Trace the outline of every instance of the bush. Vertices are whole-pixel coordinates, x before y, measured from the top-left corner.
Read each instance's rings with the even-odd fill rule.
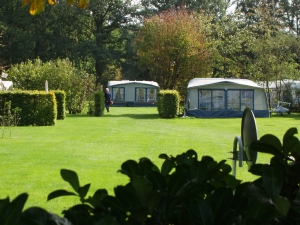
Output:
[[[55,61],[50,61],[43,63],[39,58],[34,61],[27,61],[27,62],[14,65],[10,68],[8,72],[10,78],[14,85],[14,88],[24,90],[45,90],[45,83],[47,79],[49,85],[49,89],[54,90],[61,90],[65,91],[66,95],[66,107],[69,113],[76,113],[81,112],[83,106],[83,102],[91,96],[92,96],[95,90],[95,76],[87,73],[83,70],[75,68],[72,64],[68,59],[59,59]]]
[[[162,90],[158,92],[157,105],[158,110],[160,118],[173,118],[178,114],[179,108],[179,94],[177,91],[173,90]]]
[[[64,120],[66,115],[66,111],[65,107],[66,103],[66,95],[64,91],[54,91],[55,96],[57,104],[57,119],[60,120]]]
[[[94,103],[94,108],[95,106],[94,115],[97,116],[102,116],[104,111],[104,100],[105,102],[104,93],[101,91],[99,91],[95,93],[94,98],[95,96]]]
[[[37,207],[33,207],[21,212],[28,196],[27,194],[22,194],[10,202],[9,198],[0,201],[0,224],[39,224],[43,225],[50,224],[67,224],[82,225],[86,224],[141,225],[171,224],[182,225],[206,224],[211,225],[244,225],[259,224],[270,225],[300,224],[299,196],[300,170],[299,162],[300,156],[300,144],[298,139],[293,135],[297,133],[296,128],[290,128],[283,137],[283,145],[274,135],[265,135],[259,140],[254,142],[250,145],[251,149],[273,155],[269,164],[254,164],[249,171],[259,176],[255,181],[242,183],[230,174],[232,168],[223,161],[217,162],[210,156],[204,156],[200,159],[194,150],[189,150],[175,157],[162,154],[158,157],[164,160],[160,169],[147,158],[142,158],[138,161],[128,160],[123,163],[119,171],[131,179],[126,185],[120,185],[114,188],[114,196],[109,195],[106,189],[98,189],[93,196],[86,197],[91,184],[81,186],[76,172],[69,170],[61,169],[61,177],[70,184],[74,191],[68,191],[64,189],[54,191],[48,195],[48,200],[63,196],[77,196],[80,203],[63,211],[64,219]]]

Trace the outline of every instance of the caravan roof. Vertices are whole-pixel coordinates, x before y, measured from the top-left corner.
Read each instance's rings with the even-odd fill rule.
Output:
[[[149,85],[157,87],[159,87],[158,83],[153,81],[135,81],[123,80],[121,81],[109,81],[108,83],[108,87],[119,85],[128,84],[142,84]]]
[[[188,88],[198,87],[203,86],[214,84],[223,84],[230,83],[247,86],[258,88],[263,88],[259,86],[254,82],[250,80],[244,79],[237,79],[215,78],[195,78],[191,80],[190,80],[188,84]]]

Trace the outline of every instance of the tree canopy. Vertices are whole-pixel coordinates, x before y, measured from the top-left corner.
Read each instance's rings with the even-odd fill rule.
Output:
[[[141,28],[136,38],[135,42],[139,59],[139,64],[142,69],[149,69],[151,78],[152,79],[159,83],[159,84],[162,89],[177,89],[183,94],[188,82],[192,78],[197,77],[208,76],[210,56],[211,55],[207,48],[203,26],[201,23],[201,19],[190,14],[185,10],[170,10],[161,13],[157,16],[154,16],[144,21],[144,27]]]

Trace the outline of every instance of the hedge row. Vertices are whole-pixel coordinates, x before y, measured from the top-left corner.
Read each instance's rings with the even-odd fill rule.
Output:
[[[19,115],[20,119],[18,123],[19,126],[46,126],[55,125],[57,117],[60,119],[65,119],[65,100],[64,102],[65,96],[64,92],[60,91],[56,92],[32,91],[12,91],[8,92],[0,92],[0,115],[4,115],[5,103],[7,102],[11,102],[11,109],[19,108],[20,110]]]

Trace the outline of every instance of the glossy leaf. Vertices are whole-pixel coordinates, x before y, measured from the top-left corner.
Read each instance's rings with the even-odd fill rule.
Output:
[[[297,128],[293,127],[295,128],[289,128],[284,135],[283,139],[283,143],[291,137],[292,137],[296,134],[298,134]]]
[[[274,202],[275,200],[275,196],[278,196],[280,193],[283,183],[283,177],[282,173],[279,169],[274,167],[275,168],[268,166],[270,167],[264,167],[263,170],[263,184],[267,192]]]
[[[213,211],[216,224],[221,224],[220,221],[225,220],[223,219],[227,216],[229,207],[233,199],[233,190],[229,188],[221,187],[223,188],[216,189],[211,198],[211,206]]]
[[[161,199],[162,193],[158,191],[154,191],[150,193],[146,202],[146,205],[148,209],[148,214],[152,214],[154,209],[157,208],[159,203]]]
[[[275,156],[283,158],[284,156],[282,152],[272,145],[269,144],[261,141],[259,140],[260,141],[255,141],[250,144],[250,148],[255,151],[265,153],[271,154]]]
[[[299,139],[296,137],[292,136],[290,137],[289,137],[285,139],[284,138],[283,145],[283,151],[285,156],[287,156],[292,152],[294,148],[299,146]]]
[[[246,218],[257,219],[265,219],[263,220],[273,219],[279,215],[279,214],[276,209],[272,205],[259,202],[255,201],[250,201],[248,205],[247,210]]]
[[[207,168],[205,163],[197,161],[198,162],[195,162],[191,165],[189,174],[192,179],[197,179],[199,183],[200,181],[201,183],[205,182],[207,174]]]
[[[193,223],[193,224],[202,225],[213,225],[215,221],[214,220],[213,212],[207,202],[201,199],[196,199],[198,200],[193,201],[190,205],[188,212]]]
[[[249,170],[249,172],[255,175],[262,176],[263,172],[262,167],[263,169],[264,164],[260,164],[258,163],[253,165],[252,165]]]
[[[9,198],[0,201],[0,224],[6,225],[17,224],[18,221],[20,217],[25,204],[28,198],[28,194],[24,193],[19,195],[11,202],[10,203]]]
[[[185,185],[188,180],[188,177],[186,173],[180,170],[179,171],[175,171],[171,176],[168,184],[168,188],[170,196],[174,196],[178,194],[176,193],[181,190],[181,188]]]
[[[138,176],[134,176],[132,179],[132,184],[137,194],[137,195],[143,204],[145,205],[149,195],[152,191],[153,187],[152,189],[153,184],[148,181],[145,177]]]
[[[139,162],[140,169],[143,175],[145,175],[152,171],[159,171],[158,167],[154,164],[153,165],[152,161],[147,158],[141,158]]]
[[[291,205],[289,200],[283,197],[279,196],[275,196],[275,203],[276,207],[281,214],[285,216],[286,216],[289,210]]]
[[[75,193],[64,190],[57,190],[52,192],[48,195],[47,199],[48,201],[55,198],[65,196],[78,196]]]
[[[87,184],[82,187],[79,187],[78,189],[78,193],[81,199],[84,199],[88,192],[90,187],[90,184]]]
[[[267,135],[262,136],[260,139],[261,142],[266,143],[272,146],[278,150],[280,153],[282,150],[282,145],[279,139],[275,136],[270,134],[265,134]]]
[[[134,175],[140,175],[140,171],[139,166],[137,162],[133,160],[128,160],[124,162],[121,166],[122,170],[119,171],[129,176]]]
[[[79,180],[76,172],[72,171],[73,170],[61,169],[60,174],[61,172],[61,177],[71,185],[74,190],[78,193],[78,190],[80,186],[79,184]]]
[[[114,188],[115,197],[117,198],[120,203],[130,210],[137,208],[142,206],[141,202],[137,197],[133,191],[127,186],[118,186]]]
[[[95,225],[109,225],[107,224],[112,225],[120,225],[116,219],[115,217],[109,216],[105,216],[105,217],[100,219],[100,220],[95,223]]]
[[[162,159],[168,159],[170,157],[166,154],[163,153],[159,155],[159,158]]]
[[[167,183],[165,179],[161,173],[154,171],[151,173],[147,175],[149,176],[147,176],[149,180],[153,185],[153,188],[157,190],[159,190],[163,192],[167,187]]]
[[[174,161],[170,159],[166,159],[163,163],[162,165],[161,172],[163,176],[165,176],[169,174],[172,170],[173,169],[174,169],[176,165]]]
[[[120,216],[125,217],[127,212],[127,211],[126,207],[119,202],[117,198],[107,195],[109,196],[104,197],[103,201],[102,201],[105,206],[109,208],[111,209],[109,210],[113,210],[119,214]]]

